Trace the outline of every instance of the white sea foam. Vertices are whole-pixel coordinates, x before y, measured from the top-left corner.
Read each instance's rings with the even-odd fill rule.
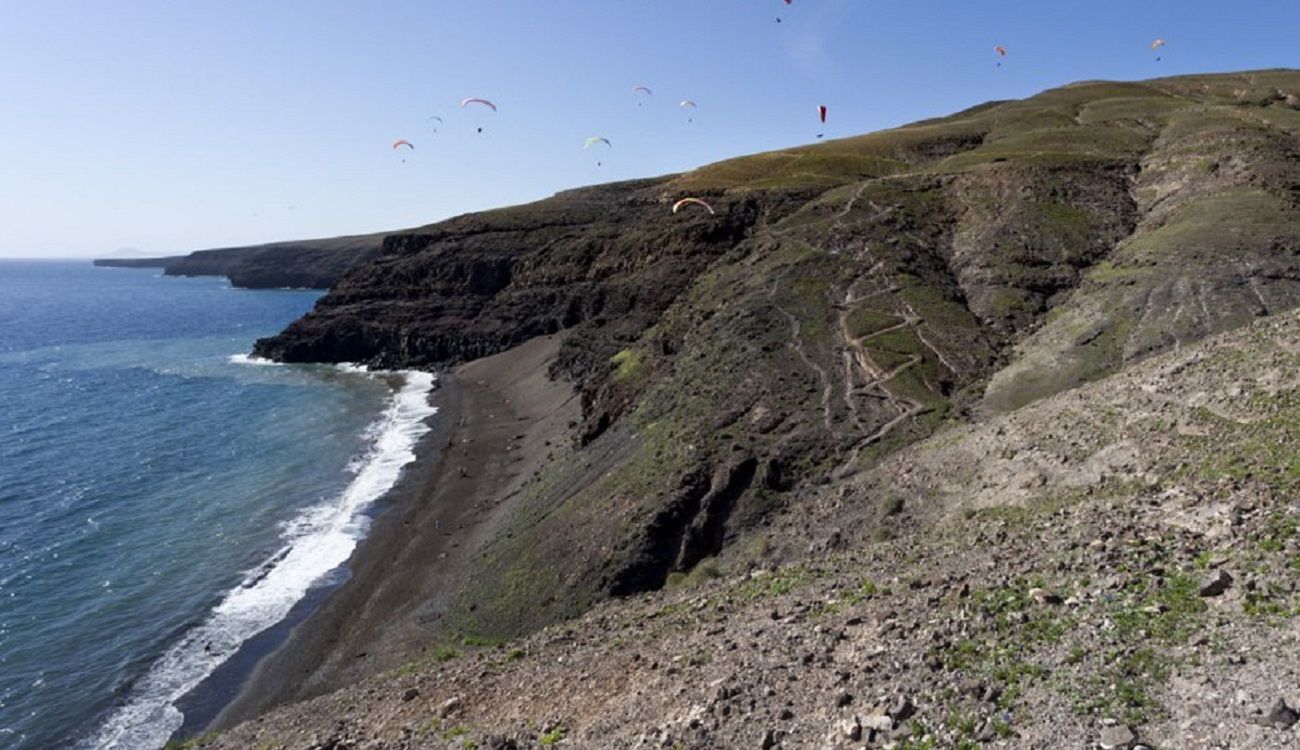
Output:
[[[231,355],[228,360],[234,364],[239,364],[257,366],[279,366],[283,363],[249,354],[244,353]]]
[[[174,704],[230,657],[249,638],[282,620],[310,588],[345,563],[366,529],[365,510],[396,483],[402,468],[414,459],[417,440],[429,430],[425,420],[436,411],[428,402],[434,376],[420,372],[403,372],[403,383],[386,410],[371,427],[372,444],[355,477],[339,496],[303,511],[283,528],[283,547],[246,576],[243,582],[227,594],[202,623],[192,629],[166,651],[134,687],[125,704],[114,710],[92,738],[81,745],[85,749],[136,748],[143,750],[161,748],[183,722],[183,714]]]

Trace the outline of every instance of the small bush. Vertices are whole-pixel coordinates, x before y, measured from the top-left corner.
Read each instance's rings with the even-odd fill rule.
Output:
[[[616,368],[613,379],[617,382],[630,379],[637,376],[641,372],[643,364],[642,354],[638,351],[630,349],[625,349],[616,354],[611,360]]]

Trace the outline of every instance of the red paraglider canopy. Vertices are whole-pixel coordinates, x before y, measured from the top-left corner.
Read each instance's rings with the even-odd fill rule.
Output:
[[[819,105],[817,109],[820,122],[825,123],[826,121],[828,109],[825,105]]]

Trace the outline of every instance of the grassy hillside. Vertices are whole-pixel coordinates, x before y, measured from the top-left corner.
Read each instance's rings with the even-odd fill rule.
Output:
[[[651,189],[664,200],[692,194],[708,197],[729,218],[742,206],[760,206],[743,239],[693,277],[645,330],[600,347],[609,357],[582,374],[588,406],[582,441],[598,452],[605,426],[623,458],[597,482],[577,490],[559,479],[589,460],[583,451],[548,470],[563,493],[548,492],[545,476],[535,483],[537,513],[485,552],[485,574],[463,599],[478,606],[463,619],[468,630],[505,636],[575,613],[601,596],[658,587],[674,574],[741,542],[773,512],[796,512],[798,486],[855,472],[932,430],[959,409],[998,413],[1103,376],[1136,360],[1295,306],[1300,278],[1296,98],[1300,74],[1268,73],[1161,80],[1140,84],[1085,83],[893,131],[710,165]],[[577,346],[601,336],[578,325]]]
[[[444,641],[411,662],[334,694],[282,709],[196,747],[484,748],[607,747],[1012,748],[1030,747],[1281,748],[1294,745],[1300,602],[1293,575],[1300,560],[1299,472],[1293,451],[1300,415],[1300,315],[1292,311],[1134,365],[1125,371],[977,424],[955,426],[891,455],[859,475],[805,492],[795,512],[782,514],[750,541],[752,566],[710,560],[655,594],[601,604],[586,615],[494,647],[475,640]]]
[[[856,484],[903,448],[949,426],[1022,409],[1165,352],[1295,307],[1300,297],[1300,72],[1262,71],[1126,83],[1086,82],[884,132],[722,162],[672,177],[571,191],[540,203],[467,216],[386,239],[382,257],[349,273],[312,313],[258,350],[286,360],[367,360],[387,366],[437,367],[502,351],[543,333],[568,332],[551,371],[580,389],[583,411],[568,440],[520,491],[516,513],[479,549],[460,586],[438,600],[428,638],[486,642],[515,637],[580,614],[607,599],[767,565],[781,544],[765,530],[793,527],[829,496],[862,503],[893,502],[884,484],[862,496]],[[687,195],[706,198],[719,212],[668,212],[672,201]],[[927,484],[899,502],[925,508],[938,490]],[[867,551],[876,532],[865,527],[852,542]],[[1131,465],[1104,475],[1132,482]]]

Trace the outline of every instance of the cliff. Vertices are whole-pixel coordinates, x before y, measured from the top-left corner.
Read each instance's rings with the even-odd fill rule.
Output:
[[[95,259],[95,266],[138,268],[164,268],[164,275],[183,276],[227,276],[235,287],[248,288],[329,288],[349,269],[376,258],[385,233],[313,240],[293,241],[251,246],[197,251],[188,255],[140,259]]]
[[[540,467],[508,498],[499,524],[464,553],[461,574],[418,606],[426,644],[455,649],[519,638],[521,659],[483,650],[463,670],[432,659],[247,730],[248,741],[294,737],[295,726],[325,729],[331,706],[412,684],[442,699],[474,695],[443,715],[462,716],[498,747],[541,742],[554,729],[580,730],[580,747],[773,745],[816,746],[852,706],[890,719],[880,741],[906,742],[896,697],[923,693],[934,708],[914,733],[961,741],[953,715],[976,715],[970,733],[998,740],[1005,711],[1093,733],[1089,710],[1139,725],[1177,715],[1155,696],[1178,694],[1165,656],[1192,636],[1204,610],[1193,583],[1223,556],[1248,562],[1241,536],[1211,537],[1196,497],[1247,507],[1251,533],[1265,534],[1278,513],[1291,549],[1294,514],[1277,500],[1292,476],[1275,447],[1290,440],[1287,324],[1254,323],[1300,304],[1300,72],[1265,71],[1124,83],[1085,82],[884,132],[721,162],[681,175],[569,191],[538,203],[471,215],[385,238],[379,257],[346,273],[310,314],[257,346],[257,353],[285,361],[346,361],[438,369],[506,351],[543,334],[564,333],[549,372],[578,391],[582,411]],[[1212,350],[1220,367],[1171,384],[1163,412],[1143,400],[1168,377],[1199,364],[1197,342],[1229,332]],[[1255,376],[1250,415],[1217,408],[1213,393]],[[1038,747],[1081,744],[1029,725],[1007,730]],[[1156,579],[1107,581],[1130,551]],[[351,717],[360,735],[406,747],[366,717]],[[662,668],[700,672],[688,690],[673,692]],[[810,683],[791,687],[781,680],[789,658],[808,668]],[[1265,637],[1251,624],[1223,641],[1246,650]],[[879,666],[883,696],[853,672],[866,659]],[[718,214],[668,208],[685,195],[706,198]],[[1073,593],[1099,608],[1044,616]],[[641,715],[617,701],[634,694],[661,707]],[[703,592],[609,601],[686,585]],[[1068,693],[1077,684],[1094,686],[1099,708]],[[1070,628],[1100,618],[1120,623],[1114,631]],[[1215,441],[1234,446],[1231,461],[1212,458]],[[431,746],[455,746],[440,730],[424,737]],[[875,736],[860,724],[835,742]],[[603,718],[628,710],[632,720],[616,728]],[[618,656],[595,643],[608,637],[624,644]],[[641,694],[621,676],[633,673],[650,686]],[[1124,385],[1123,399],[1109,399],[1106,384]],[[761,662],[763,679],[738,676]],[[881,587],[901,594],[880,605]],[[1136,426],[1130,408],[1151,417]]]
[[[890,450],[926,435],[957,410],[1001,411],[1102,376],[1123,364],[1295,305],[1300,298],[1300,158],[1296,138],[1299,76],[1291,71],[1124,83],[1087,82],[881,133],[723,162],[678,176],[571,191],[539,203],[477,214],[385,238],[381,257],[346,274],[309,315],[256,347],[259,354],[287,361],[366,361],[385,366],[434,368],[495,353],[542,333],[569,331],[553,373],[578,385],[585,410],[573,437],[587,452],[619,451],[618,469],[578,488],[562,480],[586,463],[585,453],[550,466],[532,488],[534,512],[486,550],[465,628],[514,634],[574,613],[602,597],[650,589],[731,545],[791,502],[791,488],[858,470]],[[668,212],[672,200],[705,196],[719,212]],[[522,591],[510,584],[523,574],[531,581]]]
[[[169,264],[177,262],[186,256],[164,256],[166,257],[128,258],[99,258],[92,261],[93,265],[99,267],[132,268],[164,268]]]

